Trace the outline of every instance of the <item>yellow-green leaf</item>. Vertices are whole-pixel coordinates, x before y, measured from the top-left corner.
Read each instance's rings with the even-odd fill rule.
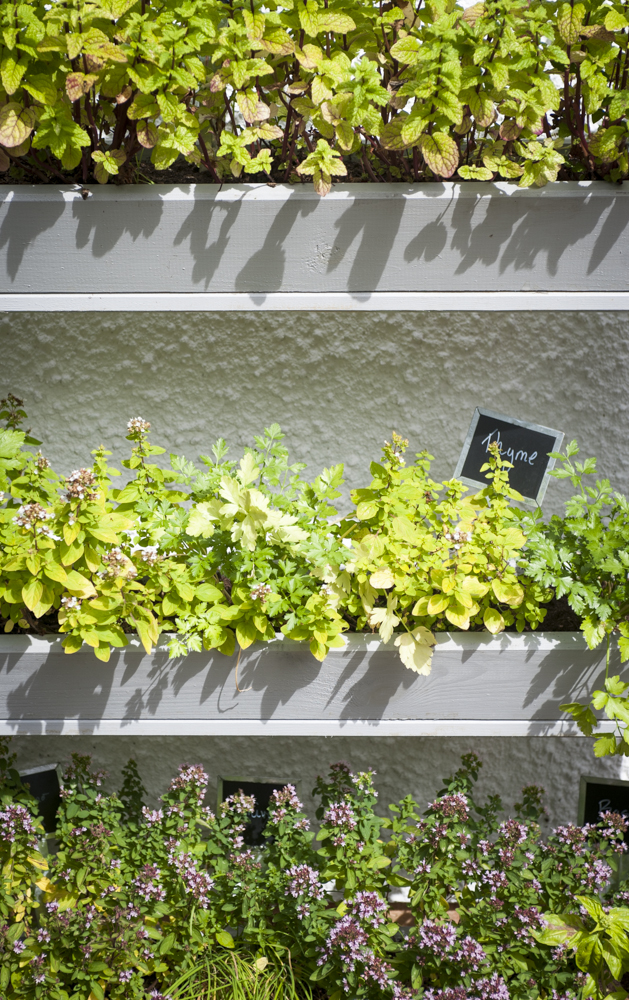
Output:
[[[382,567],[382,568],[373,573],[370,579],[370,582],[373,587],[377,589],[389,589],[394,586],[394,577],[390,567]]]
[[[557,22],[558,27],[561,37],[566,44],[572,45],[579,41],[579,36],[585,14],[585,7],[582,3],[578,3],[572,6],[568,3],[563,3],[559,11]]]
[[[517,607],[521,604],[524,597],[524,592],[522,587],[517,583],[508,583],[498,579],[494,579],[491,584],[493,592],[499,601],[512,607]]]
[[[428,599],[426,610],[428,614],[433,615],[439,614],[447,608],[451,600],[449,596],[441,593],[435,593]]]
[[[421,675],[428,675],[431,670],[431,664],[435,640],[431,632],[423,626],[419,626],[410,633],[403,633],[395,637],[395,644],[398,648],[400,657],[406,667]]]
[[[426,163],[432,172],[438,176],[448,178],[456,171],[459,161],[459,155],[457,146],[453,139],[445,133],[436,131],[433,135],[424,134],[419,138],[418,145]]]
[[[97,593],[92,583],[84,576],[75,570],[71,570],[67,575],[66,586],[67,590],[74,595],[83,598],[95,597]]]
[[[485,626],[490,633],[497,634],[503,630],[505,626],[504,620],[502,614],[497,610],[491,607],[487,607],[484,612],[483,619]]]
[[[32,108],[25,108],[16,102],[11,102],[0,108],[0,144],[8,148],[18,147],[29,137],[36,123],[37,118],[35,112]]]
[[[39,603],[43,593],[44,587],[42,581],[33,576],[22,588],[22,598],[27,608],[33,612]]]
[[[57,582],[65,583],[67,579],[67,574],[65,569],[58,563],[52,560],[44,563],[44,574],[50,579]]]
[[[394,518],[392,522],[392,528],[396,535],[408,543],[414,545],[420,544],[421,540],[421,536],[416,527],[410,519],[403,515]]]
[[[259,636],[257,629],[251,620],[245,619],[245,620],[238,622],[236,626],[236,638],[241,649],[247,649]]]
[[[469,615],[469,611],[457,602],[453,601],[445,611],[445,616],[451,623],[457,627],[465,630],[469,629],[470,620]]]
[[[624,29],[629,23],[624,15],[620,11],[612,10],[606,14],[604,22],[605,29],[609,31],[615,31]]]
[[[235,948],[235,943],[233,937],[228,931],[224,930],[216,933],[216,941],[224,947],[231,949]]]

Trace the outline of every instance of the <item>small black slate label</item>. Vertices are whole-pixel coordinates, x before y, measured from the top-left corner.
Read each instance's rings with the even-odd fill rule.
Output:
[[[255,810],[243,817],[245,828],[243,835],[244,842],[250,846],[257,846],[263,844],[265,839],[264,832],[268,818],[268,809],[273,791],[280,791],[287,786],[287,782],[259,779],[243,780],[236,778],[218,778],[218,796],[219,804],[230,796],[236,794],[240,791],[244,794],[255,798]]]
[[[20,773],[22,783],[26,786],[37,801],[39,806],[39,811],[46,833],[53,834],[56,828],[57,811],[61,803],[59,772],[58,764],[40,766]]]
[[[511,463],[513,468],[509,470],[509,484],[522,495],[526,503],[534,505],[541,503],[548,483],[548,474],[554,465],[554,459],[549,458],[549,453],[560,449],[564,436],[562,432],[538,425],[529,423],[478,407],[475,411],[454,475],[468,485],[484,487],[488,482],[480,468],[488,461],[490,444],[497,444],[503,459]]]
[[[579,823],[584,824],[590,823],[594,825],[600,821],[601,814],[609,811],[620,813],[625,819],[629,819],[629,781],[624,781],[620,779],[608,779],[592,776],[581,776],[581,782],[579,812]],[[629,843],[629,830],[625,836],[625,843]]]

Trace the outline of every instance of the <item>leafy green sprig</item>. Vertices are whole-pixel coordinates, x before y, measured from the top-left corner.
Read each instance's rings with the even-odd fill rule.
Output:
[[[602,734],[595,742],[594,751],[597,756],[629,753],[629,700],[626,695],[629,684],[623,682],[617,674],[610,677],[611,657],[616,642],[622,663],[629,659],[629,503],[626,497],[614,490],[608,479],[596,479],[592,485],[589,477],[596,476],[596,458],[578,461],[579,448],[576,441],[571,441],[564,454],[553,455],[562,465],[550,475],[569,481],[577,491],[566,503],[564,516],[554,515],[547,524],[537,523],[529,532],[525,556],[526,571],[542,586],[551,586],[558,597],[565,597],[582,622],[581,628],[591,649],[606,643],[606,667],[604,689],[593,692],[591,705],[574,702],[560,707],[572,716],[586,735],[592,736],[598,720],[593,711],[603,711],[614,722],[615,732]]]

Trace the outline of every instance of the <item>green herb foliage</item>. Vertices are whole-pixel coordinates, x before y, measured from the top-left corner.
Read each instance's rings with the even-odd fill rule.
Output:
[[[556,454],[562,466],[550,473],[557,478],[569,480],[578,491],[567,503],[564,517],[553,516],[547,524],[536,522],[528,536],[525,566],[528,573],[543,586],[551,586],[559,597],[566,596],[571,607],[582,619],[582,628],[589,647],[594,648],[605,641],[607,645],[607,665],[604,690],[593,692],[592,707],[597,711],[604,710],[608,718],[614,722],[616,732],[603,734],[594,745],[595,755],[629,754],[629,699],[625,694],[629,686],[616,675],[609,677],[613,635],[617,638],[621,661],[626,662],[629,656],[629,503],[626,497],[613,489],[608,479],[596,479],[594,485],[588,485],[588,477],[596,475],[596,459],[577,460],[579,449],[576,441],[571,441],[564,455]],[[571,703],[560,707],[573,716],[584,733],[590,737],[598,720],[587,704]]]
[[[554,3],[547,0],[488,0],[464,9],[452,0],[416,0],[396,3],[353,0],[159,0],[25,0],[0,6],[0,169],[30,180],[145,180],[143,154],[159,172],[183,157],[216,183],[243,177],[266,181],[311,179],[321,196],[329,192],[333,178],[414,182],[457,176],[465,180],[516,179],[521,186],[540,185],[560,178],[606,178],[615,182],[627,176],[628,10],[625,2]]]
[[[541,836],[540,790],[528,787],[516,809],[518,818],[502,818],[500,798],[493,796],[482,806],[473,797],[481,762],[469,753],[425,811],[408,795],[384,817],[377,814],[373,772],[352,773],[347,764],[336,764],[317,784],[319,831],[314,836],[292,785],[273,793],[263,848],[245,850],[241,834],[256,802],[239,792],[225,801],[215,815],[203,804],[209,778],[200,766],[182,765],[156,810],[144,807],[140,817],[128,820],[120,797],[105,792],[105,775],[91,770],[89,758],[75,755],[66,771],[54,853],[43,854],[34,800],[20,786],[4,739],[0,745],[0,989],[5,1000],[147,1000],[234,997],[250,1000],[308,1000],[316,992],[333,1000],[349,995],[360,1000],[410,1000],[415,996],[447,1000],[472,998],[524,1000],[599,997],[596,980],[581,973],[592,956],[562,948],[544,934],[544,913],[563,914],[562,925],[610,935],[619,949],[617,927],[627,926],[627,886],[610,887],[627,823],[617,814],[604,814],[596,827],[560,827],[545,840]],[[408,933],[400,931],[388,895],[405,890]],[[607,920],[596,910],[598,897],[615,906]],[[594,931],[581,913],[582,904],[598,923]],[[612,961],[603,953],[617,980],[624,967]]]
[[[342,519],[334,506],[343,480],[342,464],[326,469],[310,483],[302,477],[303,465],[290,463],[279,426],[272,424],[236,464],[220,439],[200,467],[173,455],[168,469],[153,461],[165,450],[148,443],[149,424],[138,417],[128,423],[131,457],[121,462],[132,478],[122,488],[114,489],[108,450],[95,449],[93,466],[60,478],[41,454],[28,450],[25,434],[13,425],[1,433],[8,496],[0,512],[0,610],[6,629],[42,630],[39,621],[63,633],[66,653],[74,653],[88,643],[103,662],[135,632],[148,653],[167,631],[171,656],[215,648],[228,655],[279,635],[308,643],[313,656],[322,661],[330,649],[344,646],[343,630],[378,630],[383,641],[393,640],[406,667],[421,673],[429,672],[435,639],[430,629],[486,629],[495,634],[508,626],[534,629],[543,619],[551,591],[517,569],[525,543],[524,514],[509,503],[520,496],[508,486],[508,466],[494,450],[486,466],[488,486],[474,497],[465,497],[466,486],[454,480],[439,484],[429,478],[429,456],[422,452],[407,469],[402,456],[405,445],[397,435],[385,446],[382,464],[373,462],[371,486],[353,493],[355,509]],[[6,400],[7,422],[22,421],[19,401]]]
[[[496,447],[488,456],[489,462],[482,467],[489,480],[488,487],[469,498],[467,487],[457,479],[438,484],[428,477],[432,457],[423,451],[412,466],[407,468],[402,457],[408,443],[394,433],[392,443],[385,446],[383,463],[371,463],[373,479],[369,488],[354,491],[355,512],[339,526],[342,537],[352,539],[352,552],[345,569],[328,577],[337,600],[356,618],[357,628],[378,627],[381,638],[388,642],[399,625],[403,630],[394,638],[404,664],[420,673],[429,673],[434,641],[431,628],[484,629],[495,634],[514,624],[520,631],[528,625],[534,628],[545,618],[540,604],[551,595],[525,575],[516,575],[516,564],[527,539],[520,526],[521,512],[509,504],[522,496],[508,486],[508,463],[502,460]],[[386,608],[380,599],[385,591]]]

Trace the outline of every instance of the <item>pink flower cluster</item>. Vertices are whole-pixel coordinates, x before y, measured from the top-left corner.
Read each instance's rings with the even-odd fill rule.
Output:
[[[528,830],[526,826],[515,819],[509,818],[498,827],[498,835],[500,839],[513,846],[520,845],[526,841],[528,834]]]
[[[281,789],[277,789],[272,792],[271,797],[270,808],[276,809],[281,808],[288,809],[292,809],[299,812],[303,810],[303,805],[297,796],[295,786],[290,783]]]
[[[357,824],[356,818],[350,803],[342,801],[330,803],[323,817],[324,822],[332,826],[347,832],[355,829]]]
[[[583,886],[590,890],[600,892],[609,882],[612,876],[612,869],[603,861],[599,859],[595,859],[594,861],[585,863],[580,873],[581,876],[580,881]]]
[[[147,864],[143,868],[140,874],[134,879],[132,883],[136,890],[137,894],[141,896],[147,902],[151,900],[162,901],[166,900],[166,892],[160,882],[161,873],[159,869],[155,866]]]
[[[459,947],[454,957],[456,962],[460,963],[464,967],[473,971],[478,971],[483,962],[487,960],[487,955],[482,947],[475,939],[468,935],[459,942]]]
[[[275,790],[272,793],[269,805],[269,820],[276,823],[283,821],[292,812],[301,812],[303,809],[303,805],[297,796],[295,787],[289,783],[283,789]],[[307,819],[303,818],[294,822],[294,829],[307,830],[310,824]]]
[[[375,797],[378,798],[378,793],[373,787],[373,779],[376,774],[375,770],[370,770],[363,772],[353,773],[349,775],[351,782],[361,791],[368,792]]]
[[[214,885],[214,881],[208,873],[199,870],[193,857],[189,853],[177,854],[174,846],[170,851],[168,857],[169,862],[183,881],[187,891],[194,897],[203,909],[208,909],[208,896]]]
[[[469,804],[466,796],[461,793],[454,793],[442,797],[428,804],[428,808],[438,815],[444,818],[453,818],[460,822],[465,822],[469,817]]]
[[[383,914],[387,914],[389,907],[388,902],[380,896],[377,892],[363,891],[359,891],[348,904],[348,912],[359,918],[361,920],[368,921],[375,927],[382,925],[385,921]]]
[[[346,972],[354,972],[358,963],[362,964],[362,978],[375,983],[382,988],[391,988],[390,976],[392,969],[384,960],[374,955],[370,947],[367,932],[354,915],[348,912],[330,930],[326,943],[318,960],[318,965],[324,965],[336,951]],[[345,993],[351,990],[345,977],[343,981]]]
[[[320,900],[323,896],[323,888],[319,880],[318,873],[316,870],[305,864],[291,866],[286,873],[289,879],[286,889],[286,894],[296,898],[302,895],[307,895],[312,898]]]
[[[489,886],[492,891],[495,892],[499,890],[508,888],[508,880],[505,873],[494,869],[490,869],[483,872],[481,879],[482,883]]]
[[[485,978],[475,981],[469,989],[464,986],[451,987],[435,990],[431,988],[425,991],[424,996],[425,1000],[511,1000],[505,981],[495,972],[489,979]]]
[[[517,905],[514,908],[514,918],[518,920],[522,926],[515,931],[516,937],[522,939],[530,938],[531,934],[531,929],[540,929],[545,926],[545,921],[539,910],[534,907],[521,907]]]
[[[252,850],[248,849],[240,853],[231,853],[229,856],[229,860],[239,872],[243,873],[246,872],[261,868],[261,863],[256,860]]]
[[[561,843],[571,847],[575,855],[579,855],[583,854],[586,848],[588,836],[590,832],[591,828],[587,826],[582,827],[571,824],[557,827],[553,832]]]
[[[30,812],[24,807],[18,804],[10,804],[4,810],[0,811],[0,837],[10,843],[15,843],[19,839],[26,837],[26,842],[30,845],[36,845],[36,832]]]
[[[146,824],[150,827],[162,822],[163,818],[163,812],[161,809],[155,810],[150,810],[147,806],[142,806],[142,814]]]
[[[457,941],[456,931],[453,925],[448,923],[444,924],[439,924],[429,919],[425,919],[418,929],[420,942],[424,949],[430,951],[439,958],[444,958],[453,948]]]
[[[228,814],[245,816],[255,811],[256,801],[255,797],[246,795],[241,790],[228,797],[220,804],[220,812],[224,815]]]
[[[629,825],[625,817],[621,813],[610,811],[606,811],[599,814],[602,822],[606,824],[600,831],[602,837],[613,840],[620,839],[627,831]],[[621,849],[626,851],[626,845],[623,844]]]
[[[209,777],[201,765],[182,764],[178,769],[179,773],[171,782],[169,790],[174,791],[182,790],[185,791],[194,791],[199,804],[203,801],[209,781]]]

